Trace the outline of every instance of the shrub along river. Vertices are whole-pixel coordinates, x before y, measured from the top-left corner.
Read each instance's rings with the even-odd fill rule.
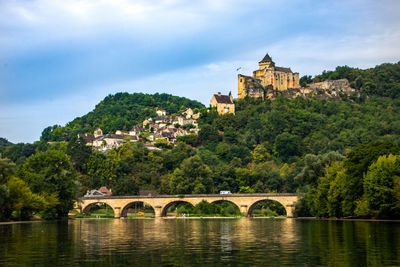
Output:
[[[4,224],[0,225],[0,266],[140,266],[223,266],[283,266],[287,265],[316,266],[400,266],[400,222],[318,220],[249,218],[235,219],[158,219],[77,219],[65,221],[56,221]]]

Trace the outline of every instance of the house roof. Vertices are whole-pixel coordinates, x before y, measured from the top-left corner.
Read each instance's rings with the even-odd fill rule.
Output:
[[[161,121],[165,122],[170,121],[170,118],[168,117],[158,117],[154,120],[157,121]]]
[[[107,134],[102,137],[106,138],[117,139],[121,139],[121,140],[127,137],[128,139],[129,137],[123,135],[111,134]]]
[[[132,127],[131,131],[144,131],[143,127],[139,126],[140,125],[136,125]]]
[[[103,186],[99,188],[98,191],[108,196],[112,195],[111,191],[105,186]]]
[[[273,62],[271,57],[270,57],[268,53],[265,55],[265,56],[259,63]]]
[[[226,95],[219,95],[214,94],[215,100],[216,98],[217,103],[228,104],[233,104],[232,100],[231,100],[230,96]]]
[[[94,135],[90,134],[78,134],[78,138],[81,138],[85,140],[87,144],[88,143],[92,143],[95,139]]]

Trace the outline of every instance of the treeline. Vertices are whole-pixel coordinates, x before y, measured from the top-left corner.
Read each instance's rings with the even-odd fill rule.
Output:
[[[100,127],[105,134],[113,132],[117,130],[130,130],[135,125],[150,117],[156,117],[156,108],[166,110],[168,114],[172,114],[183,111],[187,108],[198,109],[204,108],[204,105],[197,101],[188,99],[183,97],[173,96],[169,94],[151,94],[135,93],[131,94],[127,93],[116,93],[118,94],[106,96],[100,103],[96,105],[95,109],[84,116],[76,118],[63,127],[58,125],[50,126],[44,129],[41,136],[41,140],[45,142],[52,141],[68,141],[79,133],[92,133],[96,128]]]
[[[236,101],[236,114],[218,115],[216,111],[203,109],[199,122],[201,128],[199,134],[181,137],[175,147],[161,150],[147,150],[142,143],[127,143],[116,149],[101,153],[93,150],[75,136],[69,140],[49,143],[41,141],[32,144],[9,145],[4,148],[3,158],[12,158],[16,165],[14,174],[8,174],[7,177],[15,176],[26,184],[33,194],[43,195],[44,200],[51,196],[66,206],[47,208],[53,211],[45,213],[55,216],[65,215],[66,207],[71,207],[70,197],[82,196],[87,190],[96,189],[104,185],[111,189],[114,195],[136,195],[140,189],[155,190],[162,194],[216,193],[226,189],[233,193],[298,192],[305,196],[296,209],[299,215],[318,216],[354,216],[387,217],[396,216],[399,190],[397,179],[390,173],[393,180],[384,185],[392,191],[383,198],[390,207],[380,212],[375,205],[373,187],[384,188],[374,178],[387,163],[397,166],[398,145],[400,141],[400,100],[391,98],[371,97],[361,104],[349,102],[280,97],[275,100],[247,99]],[[45,184],[66,179],[66,174],[73,181],[72,192],[59,190]],[[28,146],[33,146],[34,154],[25,153]],[[7,178],[1,183],[9,188]],[[60,164],[50,158],[59,158]],[[22,205],[15,205],[17,211]],[[62,183],[59,188],[64,188]]]
[[[303,191],[303,197],[297,205],[296,210],[297,215],[302,216],[335,217],[400,218],[400,148],[392,143],[379,141],[371,143],[360,145],[353,149],[344,157],[334,152],[321,155],[306,155],[305,160],[305,167],[296,177],[302,185],[299,191]]]
[[[323,71],[323,73],[312,78],[311,76],[305,76],[301,77],[300,82],[302,86],[306,86],[307,83],[341,79],[345,78],[349,80],[351,87],[360,90],[363,95],[370,96],[378,96],[396,98],[400,97],[400,62],[393,64],[389,63],[385,63],[372,68],[366,69],[364,70],[347,66],[339,66],[333,71]]]

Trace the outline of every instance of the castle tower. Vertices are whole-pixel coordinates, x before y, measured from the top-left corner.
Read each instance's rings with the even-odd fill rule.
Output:
[[[258,64],[260,69],[253,71],[253,76],[238,75],[238,98],[244,98],[245,96],[258,97],[265,97],[265,92],[268,88],[272,87],[274,90],[283,91],[293,88],[299,88],[299,73],[293,73],[291,69],[286,67],[280,67],[276,66],[269,54],[267,53],[262,60]]]
[[[275,63],[273,62],[271,57],[270,57],[268,53],[267,53],[263,59],[258,63],[260,71],[262,69],[273,69],[275,67]]]

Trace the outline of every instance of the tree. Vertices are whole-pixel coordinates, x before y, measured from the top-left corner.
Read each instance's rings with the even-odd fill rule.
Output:
[[[380,156],[376,162],[375,162],[369,167],[364,179],[364,200],[366,201],[369,212],[372,216],[389,218],[400,217],[400,156],[392,155],[391,154],[387,156]]]
[[[92,148],[86,145],[86,143],[84,139],[80,137],[81,138],[74,137],[68,142],[67,149],[67,154],[69,155],[74,166],[77,171],[82,172],[84,171],[84,167],[86,163],[90,157],[92,153]]]
[[[137,178],[133,176],[129,176],[128,175],[117,178],[115,181],[112,188],[113,190],[113,194],[116,195],[120,196],[129,195],[137,195],[139,191],[139,188]]]
[[[55,207],[53,216],[58,217],[63,217],[67,216],[69,210],[73,208],[73,204],[76,197],[77,188],[76,187],[76,173],[67,156],[64,152],[55,150],[47,150],[49,151],[37,153],[28,158],[18,173],[21,178],[26,182],[34,193],[45,193],[48,195],[57,195],[59,203]]]
[[[208,124],[204,125],[203,125],[200,130],[198,136],[198,140],[204,144],[205,145],[210,144],[214,144],[218,142],[219,140],[219,135],[217,129],[210,125],[206,125]]]
[[[400,150],[398,146],[390,142],[377,141],[367,144],[359,145],[350,152],[347,156],[347,158],[344,162],[344,169],[345,167],[348,178],[344,187],[344,191],[345,189],[343,204],[343,210],[344,216],[350,216],[354,214],[354,210],[356,206],[356,202],[362,198],[363,194],[363,178],[370,165],[377,160],[379,156],[391,154],[396,154],[400,153]]]
[[[300,155],[301,153],[300,145],[300,141],[299,137],[286,132],[283,133],[278,135],[277,134],[275,141],[274,150],[277,155],[281,158],[285,160],[286,160],[291,157]]]
[[[175,169],[175,170],[169,178],[169,183],[170,193],[177,194],[207,193],[213,193],[213,183],[211,177],[212,173],[209,167],[204,164],[198,155],[185,159],[182,163],[179,168]]]
[[[304,75],[306,76],[302,76],[300,79],[300,84],[302,87],[306,87],[308,83],[309,84],[313,82],[312,76],[310,75]]]
[[[88,189],[98,188],[102,186],[106,186],[111,187],[113,181],[116,177],[117,166],[117,162],[110,157],[108,157],[103,154],[99,152],[96,152],[91,154],[91,155],[87,160],[86,164],[84,167],[87,175],[88,180],[83,183]]]
[[[307,184],[317,186],[319,177],[323,177],[326,173],[326,169],[332,162],[339,161],[343,160],[345,157],[339,153],[334,151],[332,151],[325,154],[319,155],[307,154],[304,159],[305,166],[303,168],[301,172],[297,175],[295,179],[299,180],[303,185]]]

